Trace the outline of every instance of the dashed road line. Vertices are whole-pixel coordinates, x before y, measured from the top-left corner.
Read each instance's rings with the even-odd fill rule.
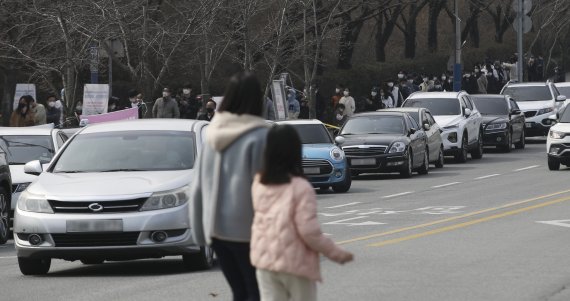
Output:
[[[489,178],[499,176],[502,174],[490,174],[492,175],[488,175],[475,178],[475,180],[480,180]]]
[[[359,204],[362,202],[353,202],[351,203],[343,204],[335,206],[327,207],[324,208],[327,209],[332,209],[339,208],[343,207],[348,206]]]
[[[404,192],[390,195],[386,196],[381,197],[383,198],[390,198],[406,195],[411,194],[415,191],[407,191],[409,192]]]
[[[432,188],[441,188],[454,185],[460,184],[463,182],[453,182],[449,183],[440,185],[432,186]]]
[[[513,171],[522,171],[531,169],[541,166],[539,165],[534,165],[532,166],[525,167],[523,168],[516,169]]]

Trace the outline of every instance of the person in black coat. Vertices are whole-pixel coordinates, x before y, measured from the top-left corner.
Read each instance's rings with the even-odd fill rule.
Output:
[[[60,123],[61,111],[60,109],[56,108],[56,98],[54,95],[50,95],[47,99],[46,116],[46,123],[48,124],[53,123],[55,127],[59,127]]]
[[[216,107],[217,105],[215,101],[211,99],[207,102],[206,107],[206,112],[198,116],[197,120],[200,120],[211,121],[215,114]]]

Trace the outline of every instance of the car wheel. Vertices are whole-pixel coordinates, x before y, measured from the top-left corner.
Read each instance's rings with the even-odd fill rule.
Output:
[[[560,169],[560,163],[559,159],[551,157],[548,157],[548,164],[549,170],[555,171]]]
[[[424,161],[422,165],[418,171],[418,174],[423,175],[425,175],[429,173],[429,150],[426,148],[424,156]]]
[[[443,168],[444,166],[444,154],[443,145],[440,149],[438,156],[438,160],[436,161],[435,166],[437,168]]]
[[[51,258],[45,258],[35,259],[20,257],[18,257],[18,262],[20,271],[24,275],[42,275],[47,274],[50,268],[51,264]]]
[[[502,151],[506,153],[510,153],[512,150],[512,134],[513,133],[509,132],[506,137],[507,145],[501,146]]]
[[[516,143],[515,144],[515,148],[518,149],[524,149],[526,144],[525,139],[526,139],[524,129],[521,134],[520,141]]]
[[[9,209],[9,203],[8,205],[9,196],[6,192],[6,190],[0,187],[0,244],[5,244],[9,238]]]
[[[340,183],[333,186],[332,187],[332,188],[335,193],[344,193],[348,192],[351,186],[352,179],[351,178],[349,170],[347,169],[345,172],[345,176],[344,180]]]
[[[408,151],[407,162],[403,167],[401,171],[400,170],[400,175],[404,178],[409,178],[412,176],[413,170],[413,155],[411,151],[412,150]]]
[[[89,265],[95,265],[104,263],[104,259],[94,258],[83,258],[85,259],[80,259],[80,261],[82,264]]]
[[[464,133],[462,140],[462,143],[460,151],[455,156],[455,160],[460,163],[464,163],[467,161],[468,151],[468,144],[467,137]]]
[[[481,159],[483,156],[483,141],[482,134],[481,130],[480,130],[476,148],[471,152],[471,157],[474,159]]]
[[[183,261],[184,267],[188,270],[192,271],[201,270],[207,270],[213,267],[215,262],[213,249],[207,246],[205,247],[200,247],[200,251],[197,253],[183,255]]]

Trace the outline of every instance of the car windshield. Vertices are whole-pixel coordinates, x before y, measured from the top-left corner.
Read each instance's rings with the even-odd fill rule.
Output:
[[[563,87],[557,87],[557,88],[561,95],[567,96],[567,98],[570,98],[570,86],[567,86]]]
[[[124,131],[120,132],[113,132],[90,134],[82,134],[75,137],[64,150],[54,166],[52,172],[57,173],[102,172],[125,171],[150,171],[185,170],[193,168],[196,153],[194,136],[190,133],[179,131]]]
[[[425,99],[409,99],[404,103],[404,107],[417,107],[426,108],[430,110],[433,115],[460,115],[460,104],[458,99],[448,98],[429,98]]]
[[[37,160],[46,163],[50,161],[53,157],[55,152],[52,137],[49,135],[5,135],[0,137],[0,148],[6,150],[7,158],[10,165],[23,165],[30,161]]]
[[[402,117],[398,116],[362,116],[349,119],[344,126],[340,134],[343,135],[351,135],[374,134],[404,134],[404,121]]]
[[[561,116],[559,122],[564,123],[570,123],[570,108],[569,110],[567,106],[566,108],[564,108]]]
[[[297,131],[301,139],[302,144],[332,144],[331,138],[330,138],[329,134],[324,126],[320,124],[295,124],[291,126],[293,126]]]
[[[507,101],[503,98],[488,98],[474,97],[473,99],[477,108],[482,115],[508,115],[508,106]]]
[[[517,101],[542,101],[549,100],[553,98],[549,88],[546,86],[514,86],[512,87],[508,87],[501,93],[504,95],[509,95]]]

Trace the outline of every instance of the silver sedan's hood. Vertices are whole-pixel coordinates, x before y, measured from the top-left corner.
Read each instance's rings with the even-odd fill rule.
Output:
[[[34,194],[42,195],[50,199],[82,199],[94,197],[116,197],[119,199],[134,196],[140,197],[144,195],[149,195],[154,192],[166,191],[179,188],[183,186],[188,185],[193,177],[193,170],[184,170],[180,171],[158,171],[136,172],[80,173],[72,174],[43,172],[39,177],[38,180],[28,187],[27,191]]]

